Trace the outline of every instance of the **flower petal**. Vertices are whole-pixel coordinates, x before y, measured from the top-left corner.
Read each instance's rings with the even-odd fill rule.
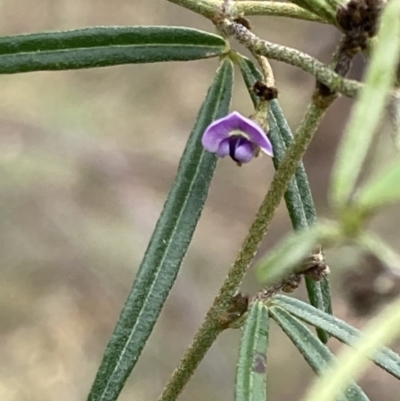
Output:
[[[228,155],[229,155],[230,150],[230,146],[229,141],[230,143],[230,138],[225,138],[225,139],[221,141],[217,150],[216,154],[220,157],[222,158]]]
[[[232,130],[232,124],[230,120],[232,113],[222,118],[217,120],[210,124],[204,133],[202,139],[202,144],[205,149],[210,152],[216,153],[221,142],[226,138],[228,138]]]
[[[237,129],[243,132],[248,136],[250,141],[260,147],[262,151],[271,156],[273,156],[273,150],[272,145],[269,139],[262,128],[254,121],[248,118],[242,116],[238,113],[235,113],[239,116],[233,116],[232,119],[233,121],[234,119],[237,125]]]
[[[202,138],[202,145],[208,152],[217,153],[219,157],[223,157],[227,155],[226,150],[226,143],[222,145],[222,142],[232,135],[236,136],[235,133],[242,132],[244,136],[248,137],[249,141],[257,146],[265,153],[273,157],[273,152],[272,145],[270,141],[262,128],[254,121],[241,115],[241,114],[235,111],[230,114],[213,122],[205,131]]]
[[[230,155],[233,160],[239,163],[248,163],[254,158],[255,154],[255,145],[251,143],[248,139],[240,136],[233,136],[229,138],[230,140],[229,144],[230,146]]]

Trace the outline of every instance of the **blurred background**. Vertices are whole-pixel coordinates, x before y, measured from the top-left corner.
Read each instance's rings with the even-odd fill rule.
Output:
[[[200,106],[218,65],[217,59],[191,62],[127,66],[64,72],[42,72],[0,77],[1,96],[0,102],[0,401],[85,400],[101,360],[104,348],[117,320],[176,172],[178,162]],[[224,278],[273,175],[272,161],[265,156],[240,169],[228,159],[219,162],[204,212],[177,281],[141,358],[120,397],[120,401],[156,399],[194,335]],[[81,0],[0,0],[0,35],[79,28],[100,25],[185,25],[211,31],[214,26],[193,13],[161,0]],[[328,253],[328,263],[331,268],[335,314],[360,328],[399,289],[398,284],[392,282],[381,290],[382,269],[372,257],[344,249]],[[222,334],[181,396],[180,400],[232,400],[236,357],[241,332],[232,330]],[[330,171],[336,148],[349,114],[351,101],[340,98],[330,110],[306,156],[305,161],[319,216],[331,216],[326,195]],[[256,33],[270,41],[298,48],[328,63],[339,37],[335,29],[318,24],[278,18],[250,18]],[[299,400],[314,375],[279,329],[274,326],[269,359],[269,394],[274,401]],[[299,70],[273,62],[281,104],[293,129],[302,117],[314,86],[313,78]],[[399,400],[400,385],[381,370],[371,368],[361,383],[372,400]],[[398,208],[392,208],[374,220],[370,225],[396,248],[400,232]],[[380,131],[369,167],[379,168],[396,156],[385,124]],[[292,229],[285,208],[282,204],[263,243],[262,254]],[[252,113],[252,106],[238,71],[232,108],[244,114]],[[260,289],[251,270],[242,286],[245,292],[253,294]],[[364,61],[361,56],[354,64],[353,76],[361,77]],[[304,289],[295,294],[304,299]],[[338,349],[338,344],[331,340],[332,349]]]

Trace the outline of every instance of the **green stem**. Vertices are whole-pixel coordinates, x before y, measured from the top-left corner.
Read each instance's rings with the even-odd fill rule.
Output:
[[[212,19],[216,16],[222,5],[222,1],[218,2],[214,0],[166,0],[172,3],[176,4],[192,11],[205,17],[205,18]]]
[[[308,55],[297,50],[284,46],[274,44],[259,38],[242,25],[237,23],[226,20],[220,23],[220,28],[228,35],[232,35],[253,54],[264,56],[268,58],[295,66],[315,76],[317,80],[331,89],[332,91],[341,93],[352,98],[357,95],[362,86],[362,83],[352,80],[346,79],[333,71],[328,66]]]
[[[300,163],[295,175],[295,178],[290,185],[294,186],[294,190],[285,192],[285,200],[294,229],[299,230],[307,228],[316,223],[317,219],[316,211],[307,176],[303,163]],[[321,282],[317,282],[306,276],[305,277],[305,282],[308,295],[311,304],[321,310],[328,313],[332,313],[329,281],[328,277],[324,277]],[[282,116],[282,112],[277,101],[272,101],[269,117],[271,122],[276,128],[278,138],[275,138],[275,142],[284,142],[279,145],[284,148],[289,146],[293,140],[293,136],[288,126],[286,121]],[[317,328],[318,336],[323,343],[327,343],[329,338],[325,331]],[[279,167],[279,159],[275,162]],[[274,143],[274,151],[276,147]]]
[[[241,1],[233,3],[231,14],[234,17],[240,15],[248,15],[246,16],[257,15],[272,16],[285,17],[323,23],[330,23],[294,4],[283,2],[270,2],[248,1]],[[183,7],[212,20],[219,14],[222,5],[222,1],[210,0],[166,0]]]
[[[319,22],[327,24],[328,22],[306,10],[292,3],[280,2],[273,2],[265,1],[267,2],[253,1],[242,1],[238,2],[235,2],[233,9],[233,14],[243,14],[249,16],[254,15],[275,16]]]
[[[219,322],[219,316],[226,311],[233,296],[238,290],[243,278],[249,267],[267,231],[273,216],[283,197],[314,134],[325,111],[325,108],[320,108],[313,102],[309,106],[292,143],[288,148],[286,154],[277,170],[268,192],[265,197],[245,239],[234,263],[229,272],[227,277],[194,340],[164,390],[158,401],[171,401],[176,400],[193,373],[223,328]]]

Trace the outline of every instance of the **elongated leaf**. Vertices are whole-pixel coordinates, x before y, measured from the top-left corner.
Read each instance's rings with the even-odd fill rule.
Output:
[[[176,178],[157,224],[141,265],[134,284],[106,350],[89,397],[89,401],[115,401],[127,378],[135,365],[156,321],[174,282],[191,239],[205,201],[216,164],[216,156],[204,150],[201,144],[201,136],[208,125],[214,120],[228,114],[233,82],[233,66],[229,60],[225,60],[220,67],[199,113],[197,120],[182,157]]]
[[[374,210],[390,204],[396,203],[400,201],[400,164],[398,161],[395,165],[388,168],[383,173],[366,183],[364,187],[359,190],[355,200],[356,207],[360,209],[364,213],[369,213]]]
[[[336,14],[337,8],[332,7],[328,2],[321,0],[293,0],[292,2],[304,9],[310,12],[333,24],[337,23],[336,22]]]
[[[285,195],[285,200],[294,229],[299,230],[306,229],[316,223],[317,220],[315,208],[309,185],[308,180],[303,163],[301,163],[289,188]],[[274,147],[275,161],[277,153],[281,153],[280,147],[284,148],[281,158],[286,151],[286,147],[290,145],[293,136],[280,107],[277,101],[273,100],[271,103],[269,116],[270,128],[270,137]],[[320,282],[315,281],[305,275],[306,287],[309,299],[311,304],[321,310],[328,313],[332,313],[332,307],[329,281],[328,277],[324,277]],[[319,337],[322,342],[327,343],[329,337],[323,330],[318,328],[317,331]],[[279,164],[277,161],[276,169]]]
[[[260,99],[257,97],[252,89],[256,81],[262,81],[265,79],[260,71],[259,71],[251,60],[241,55],[237,55],[239,59],[239,64],[242,76],[247,88],[252,101],[254,107],[257,107]]]
[[[274,156],[278,166],[283,158],[287,148],[291,143],[293,139],[293,135],[277,99],[270,101],[269,120],[270,124],[275,124],[271,128],[270,138],[274,148]],[[306,172],[303,163],[301,162],[295,176],[304,211],[308,224],[316,222],[317,216]],[[240,66],[242,75],[252,100],[254,106],[257,106],[259,100],[252,90],[254,82],[264,80],[261,72],[257,69],[252,61],[244,57],[240,57]],[[298,225],[298,228],[305,228],[303,213],[299,212],[299,217],[296,217],[296,210],[301,209],[297,203],[293,201],[289,206],[295,210],[293,212],[289,211],[291,215],[293,226]],[[298,199],[297,193],[293,198]]]
[[[255,302],[252,306],[246,321],[241,341],[237,369],[235,401],[266,401],[266,373],[267,355],[269,332],[269,319],[268,310],[262,302]]]
[[[347,204],[362,169],[363,163],[372,140],[374,132],[383,114],[387,97],[394,83],[396,70],[400,56],[400,1],[389,1],[383,12],[377,41],[366,76],[365,85],[355,106],[340,147],[333,171],[330,193],[331,199],[337,207],[342,208]]]
[[[317,244],[328,241],[336,241],[340,239],[340,233],[337,226],[327,223],[323,224],[319,223],[309,228],[298,232],[289,236],[269,252],[258,264],[256,273],[258,278],[263,284],[270,285],[280,278],[285,276],[288,272],[293,272],[301,268],[304,261],[311,253],[312,248]]]
[[[331,369],[336,363],[336,359],[327,346],[321,343],[307,327],[298,320],[292,316],[285,310],[279,307],[273,306],[270,310],[271,317],[275,320],[285,333],[290,339],[316,374],[321,375],[327,368]],[[367,401],[368,398],[359,386],[354,383],[350,383],[346,390],[337,397],[337,400],[344,401]]]
[[[335,317],[320,311],[306,303],[283,295],[277,295],[272,298],[271,304],[276,305],[286,310],[293,315],[299,318],[309,324],[321,328],[340,341],[353,347],[362,336],[361,332],[347,323]],[[382,348],[372,357],[372,361],[383,369],[400,380],[400,356],[388,348]]]
[[[296,172],[294,180],[290,184],[284,197],[291,221],[294,229],[299,230],[310,226],[317,221],[316,212],[307,176],[303,163],[301,162]],[[270,102],[270,106],[268,118],[270,127],[269,136],[273,145],[274,151],[274,167],[278,167],[286,152],[286,148],[289,146],[293,139],[293,135],[280,106],[276,99]],[[305,277],[307,291],[311,304],[325,312],[332,313],[332,307],[329,280],[327,276],[321,282],[317,282],[307,277]],[[251,60],[241,57],[240,62],[241,72],[255,107],[257,106],[259,100],[251,89],[256,81],[263,79],[261,72],[255,66]],[[323,330],[317,329],[319,337],[325,344],[329,338]]]
[[[292,180],[285,194],[285,201],[293,227],[296,230],[304,229],[309,227],[297,181],[296,175]],[[285,155],[287,146],[283,140],[281,133],[281,128],[278,123],[273,112],[270,112],[268,117],[270,131],[269,132],[269,136],[273,145],[274,153],[273,161],[276,170],[277,169]]]
[[[60,70],[96,67],[135,63],[148,63],[164,61],[179,61],[192,60],[217,56],[223,52],[226,45],[224,39],[216,35],[190,28],[155,26],[139,26],[135,27],[99,27],[63,32],[52,32],[37,34],[11,36],[0,38],[0,74],[6,74],[44,70]]]
[[[364,331],[363,337],[357,342],[354,349],[347,348],[342,350],[338,356],[338,364],[330,371],[324,373],[311,389],[305,401],[333,401],[340,390],[348,385],[352,377],[356,379],[365,371],[368,365],[368,358],[372,359],[384,343],[387,344],[400,334],[400,299],[397,299],[388,306],[376,317],[370,322]]]
[[[321,282],[317,282],[305,276],[306,287],[309,299],[312,305],[325,312],[332,314],[332,305],[329,279],[326,275]],[[302,162],[296,172],[295,177],[303,208],[307,224],[310,226],[317,222],[317,218],[316,211],[307,176],[303,163]],[[290,145],[293,139],[293,135],[281,109],[277,100],[272,100],[270,107],[270,115],[274,117],[276,124],[279,128],[280,135],[285,143],[286,147]],[[307,225],[299,218],[292,220],[293,227],[297,230],[303,229]],[[320,329],[317,330],[320,340],[326,343],[328,339],[327,335]],[[293,202],[294,206],[297,204]]]
[[[301,161],[295,175],[304,210],[308,224],[310,225],[316,222],[317,218],[316,211],[310,187],[306,171],[303,163]],[[293,135],[281,108],[278,101],[275,99],[270,102],[270,115],[273,115],[280,132],[280,135],[287,148],[293,140]]]
[[[278,166],[283,158],[287,148],[291,143],[293,139],[293,135],[277,99],[270,101],[269,120],[270,124],[274,124],[275,127],[271,126],[270,138],[274,148],[274,156]],[[316,222],[316,212],[306,172],[303,163],[301,162],[295,176],[304,211],[303,213],[299,212],[298,223],[296,220],[296,210],[301,209],[296,201],[286,206],[294,209],[291,213],[292,222],[293,226],[297,225],[301,228],[305,228],[303,214],[304,213],[309,224]],[[262,81],[263,77],[261,73],[250,59],[240,56],[240,69],[255,108],[258,104],[259,100],[252,90],[253,85],[257,81]],[[293,199],[298,199],[297,193]]]

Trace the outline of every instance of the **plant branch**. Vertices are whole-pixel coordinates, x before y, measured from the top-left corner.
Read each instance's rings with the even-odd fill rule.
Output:
[[[175,401],[201,361],[221,331],[225,328],[220,321],[220,316],[226,313],[233,297],[238,290],[243,278],[249,267],[267,231],[273,216],[282,199],[295,172],[312,138],[325,111],[329,104],[325,102],[326,107],[320,107],[317,101],[310,104],[291,145],[277,170],[268,192],[265,197],[245,239],[234,263],[230,270],[226,279],[196,336],[164,390],[158,401]]]
[[[294,4],[283,2],[273,2],[267,1],[263,2],[257,1],[241,1],[235,3],[233,10],[238,14],[242,14],[247,16],[258,15],[270,16],[285,17],[323,23],[328,24],[329,22]]]
[[[208,0],[166,0],[183,7],[212,20],[220,10],[222,5],[222,1]]]
[[[331,89],[332,91],[341,93],[354,99],[363,85],[359,82],[343,78],[342,76],[331,70],[328,66],[308,55],[297,50],[268,42],[259,38],[242,25],[225,19],[219,23],[220,29],[228,35],[232,35],[254,55],[264,56],[270,59],[283,62],[300,68],[305,71],[314,75],[317,80]]]
[[[254,15],[261,15],[270,16],[285,17],[323,23],[330,23],[294,4],[282,2],[239,1],[241,2],[233,2],[231,16],[245,15],[249,16]],[[166,0],[183,7],[212,20],[220,13],[223,3],[222,1],[210,0]]]

